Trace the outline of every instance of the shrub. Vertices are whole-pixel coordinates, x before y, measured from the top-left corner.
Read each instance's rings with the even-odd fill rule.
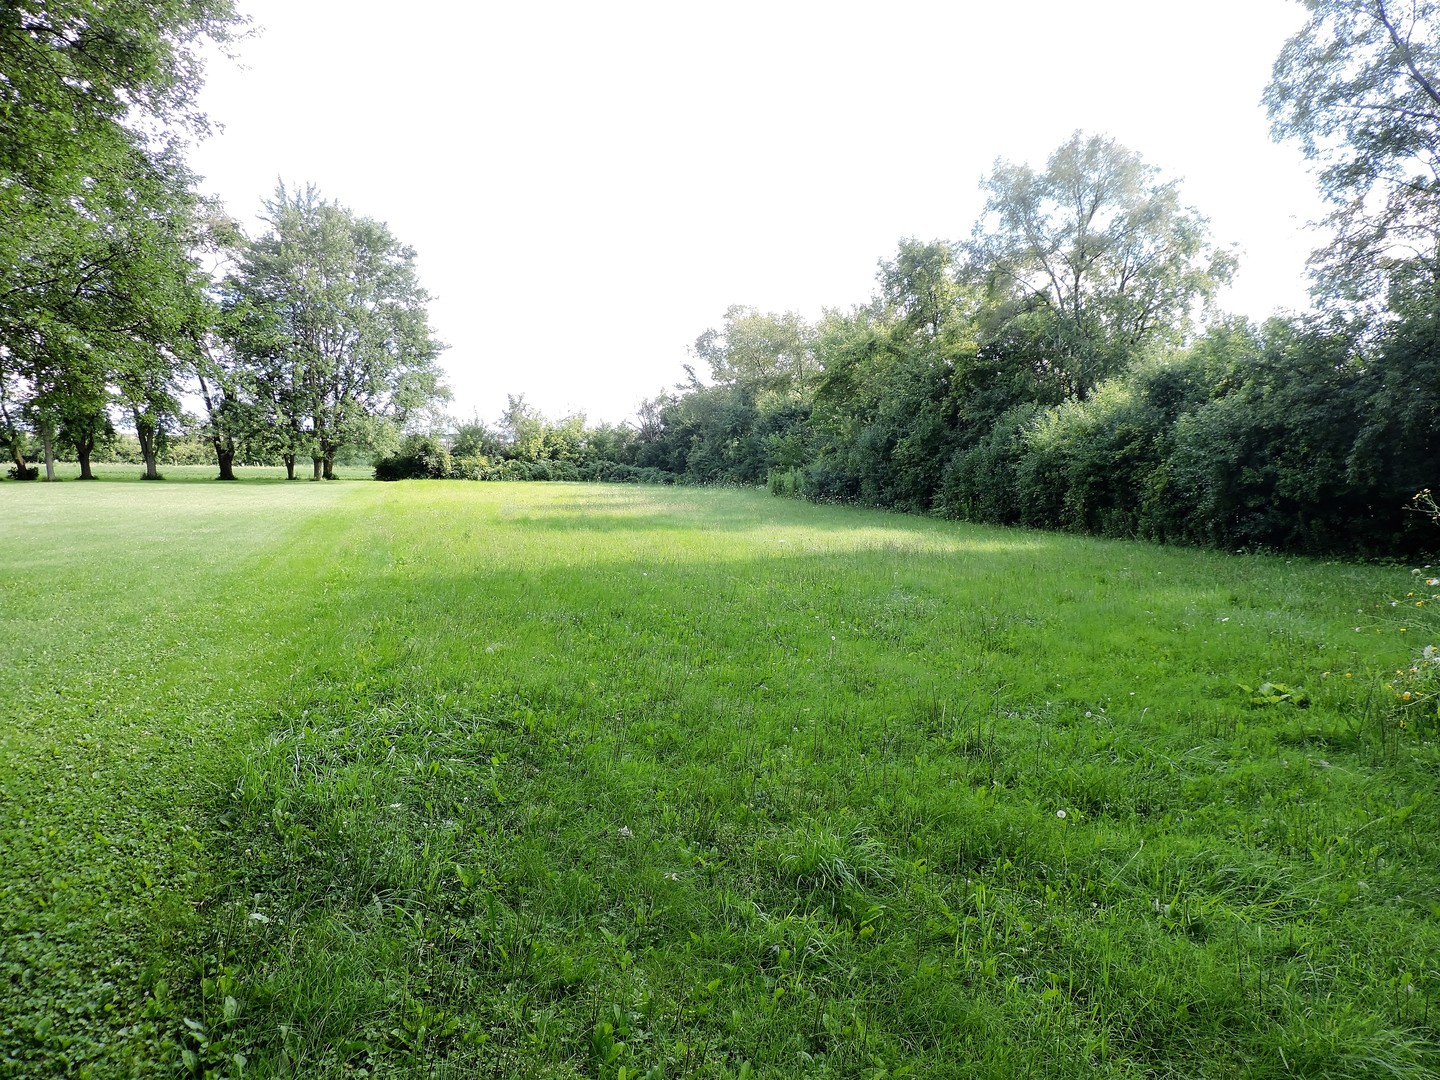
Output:
[[[800,468],[770,469],[767,480],[767,486],[770,494],[778,497],[805,498],[805,474]]]
[[[411,435],[406,438],[397,453],[378,459],[375,464],[374,479],[389,481],[407,479],[443,479],[451,475],[452,464],[449,452],[437,437],[430,435]]]

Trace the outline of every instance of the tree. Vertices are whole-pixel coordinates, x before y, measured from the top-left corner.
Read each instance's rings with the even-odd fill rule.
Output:
[[[7,442],[22,422],[34,428],[49,451],[60,426],[79,438],[83,476],[91,435],[104,430],[103,408],[96,408],[98,356],[133,356],[163,322],[160,309],[175,301],[175,210],[190,197],[191,177],[181,161],[182,137],[206,131],[205,117],[193,108],[202,69],[202,44],[229,41],[240,22],[229,0],[163,0],[148,4],[100,4],[78,0],[18,0],[0,6],[0,218],[0,355],[9,404],[26,401],[26,410],[6,409]]]
[[[1349,300],[1377,296],[1387,284],[1390,268],[1398,261],[1421,260],[1434,270],[1440,257],[1440,3],[1427,0],[1304,0],[1311,19],[1284,47],[1276,61],[1265,97],[1275,139],[1296,139],[1307,156],[1318,164],[1320,189],[1336,208],[1328,220],[1335,230],[1334,242],[1316,253],[1312,261],[1320,275],[1319,286]]]
[[[1044,173],[999,159],[982,186],[990,195],[967,249],[972,273],[988,287],[992,298],[992,335],[1016,334],[1035,343],[1066,395],[1084,399],[1098,382],[1118,371],[1153,343],[1186,336],[1197,300],[1208,299],[1233,271],[1234,257],[1209,243],[1207,219],[1181,203],[1176,182],[1159,182],[1157,170],[1113,140],[1077,132],[1050,156]]]
[[[292,194],[282,184],[265,206],[269,231],[247,247],[225,285],[223,304],[232,347],[258,372],[257,382],[269,390],[264,406],[274,410],[276,429],[284,433],[290,458],[305,442],[312,444],[316,477],[333,478],[336,455],[344,448],[365,442],[369,426],[378,421],[403,426],[408,416],[432,400],[446,396],[436,361],[443,347],[431,334],[426,306],[429,296],[418,282],[414,250],[398,242],[384,223],[358,216],[340,204],[322,199],[313,185]]]
[[[818,372],[814,354],[814,330],[795,312],[763,313],[754,307],[733,305],[727,309],[722,330],[708,329],[696,339],[693,353],[709,365],[712,380],[717,384],[734,386],[752,402],[793,396],[806,393]]]

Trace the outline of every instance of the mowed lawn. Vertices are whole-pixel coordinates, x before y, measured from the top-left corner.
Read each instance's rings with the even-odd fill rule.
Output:
[[[1011,1077],[1435,1076],[1440,1058],[1440,821],[1434,727],[1399,720],[1386,680],[1436,634],[1407,570],[1168,549],[800,504],[753,492],[569,485],[220,483],[0,485],[0,632],[0,1076]]]

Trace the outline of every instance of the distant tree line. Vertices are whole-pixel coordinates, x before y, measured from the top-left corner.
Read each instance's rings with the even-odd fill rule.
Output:
[[[881,265],[870,301],[811,320],[737,305],[696,341],[686,383],[640,404],[637,424],[588,426],[582,415],[550,420],[516,397],[496,426],[450,420],[413,253],[381,224],[307,189],[279,188],[265,204],[264,233],[252,239],[195,191],[182,141],[207,127],[194,108],[201,42],[228,42],[243,25],[227,0],[100,7],[71,0],[23,0],[0,9],[0,442],[15,477],[32,477],[70,450],[86,477],[99,456],[136,455],[150,477],[167,456],[202,454],[228,479],[239,461],[269,461],[330,478],[338,460],[374,455],[379,478],[582,479],[767,485],[778,494],[1124,537],[1322,553],[1401,555],[1429,542],[1406,503],[1440,482],[1440,0],[1306,0],[1311,18],[1279,56],[1265,97],[1276,138],[1295,140],[1316,163],[1334,237],[1313,259],[1316,311],[1253,323],[1216,312],[1213,301],[1237,265],[1173,182],[1114,140],[1078,132],[1038,167],[998,160],[984,181],[985,211],[963,242],[906,240]]]
[[[311,458],[315,476],[331,476],[337,457],[358,446],[382,445],[444,394],[413,253],[383,225],[321,198],[311,187],[295,193],[281,187],[265,205],[267,232],[252,240],[197,190],[184,158],[187,139],[206,133],[209,122],[195,108],[206,43],[225,47],[245,25],[228,0],[161,0],[155,3],[99,5],[81,0],[18,0],[0,6],[0,442],[14,478],[35,478],[40,460],[53,480],[55,458],[71,450],[85,479],[97,454],[114,453],[117,425],[129,426],[147,477],[155,478],[169,444],[194,432],[210,444],[222,479],[232,478],[236,455],[284,461],[293,476],[297,459]],[[186,404],[198,401],[198,421]]]
[[[644,404],[632,459],[695,482],[768,483],[774,493],[926,512],[964,519],[1220,546],[1396,556],[1433,544],[1420,515],[1405,513],[1415,491],[1440,484],[1440,11],[1435,3],[1312,1],[1310,22],[1281,52],[1266,97],[1276,138],[1295,139],[1317,163],[1336,238],[1313,258],[1317,311],[1255,323],[1214,313],[1210,301],[1235,268],[1231,254],[1212,245],[1205,220],[1136,155],[1108,139],[1076,133],[1040,170],[999,160],[985,182],[985,214],[964,243],[906,241],[881,265],[875,297],[850,311],[828,310],[817,322],[735,306],[694,345],[709,374]]]

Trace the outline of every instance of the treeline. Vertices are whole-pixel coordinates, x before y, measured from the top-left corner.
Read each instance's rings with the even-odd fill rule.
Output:
[[[310,459],[315,477],[332,476],[336,459],[358,448],[383,446],[445,395],[413,253],[379,223],[307,190],[279,189],[265,205],[265,234],[247,238],[217,204],[201,195],[184,157],[188,139],[205,135],[210,124],[195,108],[207,46],[225,47],[245,24],[229,0],[99,5],[71,0],[21,0],[0,6],[0,383],[0,443],[14,478],[32,479],[71,451],[88,479],[91,462],[116,446],[116,427],[128,427],[150,479],[171,445],[198,431],[213,451],[221,479],[231,478],[237,457],[285,462],[293,477],[298,460]]]
[[[1310,19],[1279,56],[1265,97],[1276,136],[1301,145],[1334,207],[1331,242],[1315,255],[1316,312],[1253,323],[1217,314],[1212,305],[1237,264],[1172,181],[1113,140],[1076,133],[1039,168],[999,160],[982,183],[988,200],[968,239],[957,242],[906,240],[881,266],[871,301],[810,320],[737,306],[697,340],[687,383],[640,405],[638,425],[588,427],[581,416],[549,421],[516,397],[496,428],[450,421],[414,254],[385,227],[307,189],[279,189],[265,205],[265,233],[252,239],[198,193],[183,160],[183,139],[207,126],[194,109],[201,42],[225,42],[241,23],[227,0],[116,8],[37,1],[0,8],[0,214],[0,441],[15,477],[31,478],[69,447],[85,476],[128,425],[148,477],[171,448],[202,439],[224,479],[239,461],[310,462],[313,477],[331,477],[337,459],[375,453],[381,478],[606,479],[769,485],[776,493],[1015,524],[1222,546],[1396,556],[1427,542],[1405,507],[1416,490],[1440,487],[1440,68],[1440,5],[1310,1]]]
[[[815,323],[738,306],[695,344],[709,375],[646,404],[637,460],[701,482],[768,483],[774,493],[940,514],[957,518],[1219,546],[1397,557],[1433,546],[1423,515],[1406,513],[1416,492],[1440,486],[1440,147],[1440,6],[1315,0],[1308,23],[1281,51],[1265,99],[1276,138],[1294,140],[1316,164],[1321,188],[1333,204],[1332,241],[1313,257],[1316,312],[1253,322],[1216,315],[1209,304],[1235,268],[1232,257],[1209,241],[1207,223],[1133,153],[1108,140],[1078,135],[1056,151],[1042,170],[1000,161],[985,181],[985,213],[964,243],[906,241],[880,268],[877,293],[866,306],[827,312]]]
[[[405,438],[396,452],[379,457],[374,468],[377,480],[430,479],[456,479],[486,481],[587,481],[673,484],[680,478],[673,472],[638,464],[641,433],[629,424],[588,426],[583,416],[572,415],[553,422],[519,396],[511,396],[498,425],[492,428],[476,418],[453,427],[448,433],[413,433]]]
[[[1041,527],[1225,547],[1397,556],[1433,544],[1432,536],[1406,508],[1413,493],[1433,483],[1440,454],[1440,350],[1433,319],[1418,315],[1375,332],[1365,324],[1277,318],[1259,326],[1237,319],[1219,321],[1190,344],[1137,355],[1126,368],[1080,395],[1062,393],[1046,369],[984,341],[972,313],[952,308],[949,345],[880,302],[858,312],[829,314],[807,332],[800,377],[780,389],[766,379],[727,378],[674,395],[659,405],[657,431],[637,448],[636,461],[660,464],[696,482],[768,483],[772,493],[925,512],[978,522]],[[796,318],[732,310],[726,329],[796,326]]]

